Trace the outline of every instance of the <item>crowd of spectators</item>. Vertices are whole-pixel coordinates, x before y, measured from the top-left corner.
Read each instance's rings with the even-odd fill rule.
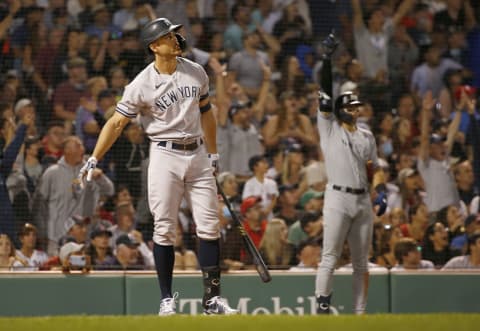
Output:
[[[150,61],[137,37],[142,26],[155,17],[166,17],[183,27],[181,31],[189,44],[184,56],[203,65],[210,77],[210,94],[218,126],[217,135],[221,171],[217,180],[270,268],[297,271],[317,269],[321,251],[323,198],[327,179],[316,126],[323,49],[321,42],[333,29],[341,42],[333,58],[334,97],[347,91],[355,91],[365,103],[358,124],[374,132],[381,166],[387,175],[388,209],[382,217],[376,217],[370,258],[372,264],[390,269],[480,268],[480,116],[477,105],[480,83],[480,2],[473,0],[118,0],[5,0],[0,3],[0,270],[72,270],[139,269],[152,268],[152,220],[146,200],[146,170],[148,166],[148,144],[139,121],[133,120],[93,174],[93,182],[83,183],[76,178],[87,154],[91,153],[102,126],[113,112],[126,84]],[[223,269],[228,270],[250,269],[252,260],[243,246],[229,210],[220,198],[219,209]],[[181,202],[175,249],[177,270],[197,270],[195,225],[187,202]],[[347,244],[337,267],[349,268],[349,252]]]

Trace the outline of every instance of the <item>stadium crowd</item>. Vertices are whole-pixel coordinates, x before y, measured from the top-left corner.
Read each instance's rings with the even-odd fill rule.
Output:
[[[333,29],[341,42],[333,58],[334,96],[354,90],[365,103],[359,124],[375,133],[382,168],[388,176],[388,210],[383,216],[376,218],[370,258],[374,265],[394,270],[423,269],[480,268],[480,115],[477,108],[477,89],[480,85],[480,2],[473,0],[81,0],[3,0],[0,9],[0,270],[116,270],[153,268],[151,217],[146,200],[146,171],[148,164],[148,143],[138,122],[134,119],[94,173],[92,183],[81,183],[77,176],[87,154],[91,153],[101,128],[113,112],[125,86],[149,61],[137,35],[142,26],[155,17],[165,17],[184,26],[181,31],[189,44],[184,56],[204,66],[210,78],[210,94],[217,120],[217,135],[221,171],[217,180],[270,268],[296,271],[315,270],[320,258],[322,230],[322,210],[326,176],[316,125],[323,48],[321,42]],[[243,248],[241,238],[223,201],[219,203],[223,269],[228,270],[251,269],[251,258]],[[198,270],[195,228],[188,204],[183,200],[178,218],[175,270]],[[349,250],[346,244],[338,267],[349,267]]]

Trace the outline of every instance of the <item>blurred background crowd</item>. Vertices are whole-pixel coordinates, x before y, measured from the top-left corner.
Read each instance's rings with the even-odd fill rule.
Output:
[[[165,17],[180,25],[189,45],[184,56],[204,66],[210,78],[210,94],[218,125],[217,135],[221,172],[217,178],[237,214],[270,268],[296,271],[315,270],[321,257],[322,213],[326,176],[316,125],[323,52],[321,41],[333,30],[341,42],[333,58],[334,96],[353,90],[365,102],[358,125],[370,129],[376,138],[380,163],[388,178],[388,213],[376,219],[370,255],[372,267],[400,269],[480,268],[480,115],[477,110],[477,89],[480,85],[480,2],[471,0],[84,0],[1,0],[0,7],[0,270],[152,269],[152,220],[146,201],[146,170],[148,163],[148,142],[139,123],[134,119],[94,173],[92,183],[79,183],[77,176],[86,156],[93,151],[101,127],[113,112],[126,84],[150,61],[138,39],[140,28],[155,17]],[[250,269],[252,264],[223,200],[219,205],[223,269],[228,270]],[[188,204],[183,201],[178,218],[175,270],[197,270],[195,227]],[[349,268],[349,250],[346,244],[338,268]]]

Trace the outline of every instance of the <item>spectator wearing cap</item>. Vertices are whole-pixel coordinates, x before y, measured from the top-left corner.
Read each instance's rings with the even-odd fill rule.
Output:
[[[75,128],[75,133],[85,144],[86,152],[90,154],[95,146],[102,126],[105,124],[105,113],[116,104],[115,96],[113,92],[107,89],[98,92],[96,96],[92,93],[91,99],[82,99],[81,104],[76,113]],[[105,87],[108,85],[104,77],[96,77],[105,82]]]
[[[321,192],[310,189],[310,190],[306,191],[301,197],[299,201],[300,206],[302,210],[306,212],[321,213],[323,209],[324,196],[324,192],[323,191]]]
[[[112,233],[108,229],[111,224],[107,221],[101,220],[95,224],[90,234],[90,243],[86,249],[86,253],[90,256],[91,260],[92,268],[95,270],[107,270],[111,268],[115,263],[115,259],[112,248],[109,243]]]
[[[398,262],[396,266],[391,269],[392,271],[409,270],[417,270],[421,269],[426,270],[434,270],[434,264],[430,261],[422,259],[422,253],[421,248],[414,239],[410,238],[402,238],[397,241],[394,249],[395,257]]]
[[[125,270],[140,270],[144,269],[145,265],[142,256],[137,248],[141,245],[132,235],[127,234],[123,234],[116,239],[115,244],[116,247],[115,252],[115,259],[113,268],[117,268]]]
[[[30,116],[34,119],[31,124],[27,130],[27,136],[37,136],[40,130],[38,128],[35,122],[39,120],[36,117],[36,111],[34,103],[31,99],[24,98],[17,101],[14,108],[15,115],[17,124],[18,123],[22,122],[25,116]]]
[[[70,241],[62,245],[59,251],[58,256],[60,264],[62,267],[62,271],[67,273],[71,270],[80,270],[84,273],[88,272],[91,266],[90,259],[85,253],[85,244],[82,244]]]
[[[59,247],[68,242],[74,242],[80,244],[86,244],[88,238],[87,233],[88,235],[88,227],[89,219],[84,217],[80,215],[72,215],[66,220],[64,224],[65,228],[65,234],[60,238],[59,243]],[[49,255],[54,255],[53,253]]]
[[[426,197],[425,201],[430,213],[436,212],[449,205],[460,205],[460,199],[451,167],[450,160],[450,155],[452,148],[454,139],[457,132],[461,113],[457,109],[455,118],[449,126],[447,137],[443,137],[437,134],[429,134],[429,124],[432,117],[432,110],[434,103],[432,93],[428,92],[423,99],[422,106],[422,118],[421,139],[419,157],[417,166],[425,184]]]
[[[131,203],[118,204],[115,210],[115,218],[116,224],[112,225],[108,229],[112,234],[110,241],[110,245],[114,248],[116,248],[117,239],[124,235],[127,235],[135,239],[138,244],[138,251],[142,256],[142,260],[145,265],[150,266],[154,266],[154,262],[153,253],[148,247],[144,241],[142,235],[139,231],[135,229],[134,225],[135,219],[135,211]]]
[[[318,140],[310,120],[308,116],[300,113],[300,103],[297,97],[293,91],[289,90],[281,93],[280,98],[280,106],[276,115],[270,117],[263,128],[262,134],[264,139],[265,146],[270,149],[280,144],[291,144],[292,141],[307,146],[313,146],[318,143]]]
[[[231,172],[236,175],[238,180],[243,181],[247,180],[252,174],[252,170],[249,168],[248,161],[252,156],[263,153],[263,148],[260,141],[261,136],[257,129],[252,123],[252,103],[248,101],[234,100],[228,111],[228,119],[226,115],[219,112],[219,119],[217,131],[220,153],[223,157],[220,161],[220,166],[222,170]]]
[[[279,191],[279,196],[277,201],[275,213],[275,217],[283,219],[286,222],[287,226],[290,226],[299,219],[300,215],[300,210],[297,209],[297,205],[299,200],[296,194],[297,186],[295,185],[280,185],[278,189]]]
[[[463,226],[463,233],[456,236],[452,238],[450,245],[452,249],[460,251],[465,251],[467,242],[469,236],[480,230],[480,217],[476,214],[470,214],[465,218]]]
[[[480,269],[480,232],[476,232],[469,235],[467,242],[468,247],[465,255],[458,256],[451,259],[443,266],[442,270],[457,269]]]
[[[265,176],[266,172],[268,171],[269,165],[266,158],[262,155],[255,155],[249,159],[249,169],[253,172],[254,176],[245,183],[242,194],[242,199],[252,196],[256,196],[261,197],[262,212],[269,221],[273,216],[273,210],[275,207],[279,194],[277,184],[275,181]]]
[[[321,237],[323,229],[323,221],[321,213],[311,212],[304,212],[299,220],[298,220],[289,227],[288,236],[288,241],[294,245],[297,246],[300,242],[309,238],[317,238]]]
[[[111,35],[117,34],[121,34],[121,30],[112,23],[111,19],[111,15],[108,9],[105,4],[100,2],[95,5],[91,8],[93,15],[93,23],[85,28],[86,33],[90,36],[96,36],[101,39],[104,32],[108,33]]]
[[[11,199],[7,187],[6,182],[12,171],[14,163],[18,155],[24,141],[28,127],[32,124],[34,118],[30,115],[26,115],[20,125],[16,128],[4,117],[0,115],[0,138],[6,142],[6,145],[0,158],[0,233],[5,233],[11,238],[16,238],[14,212]]]
[[[19,270],[30,271],[35,271],[41,269],[42,265],[46,263],[49,259],[48,255],[44,252],[36,249],[37,239],[37,230],[35,226],[29,223],[25,223],[18,233],[18,236],[21,244],[20,249],[16,250],[16,260],[13,265],[14,268],[18,268]]]
[[[57,248],[57,242],[64,233],[65,229],[65,221],[72,215],[81,215],[85,217],[93,217],[97,204],[101,196],[110,196],[114,194],[114,188],[113,184],[108,177],[104,175],[101,169],[95,169],[93,173],[93,180],[90,182],[81,183],[78,178],[78,173],[84,162],[84,147],[82,142],[78,137],[70,136],[65,141],[63,147],[63,155],[57,164],[50,166],[43,174],[37,187],[36,193],[34,213],[35,224],[44,231],[42,234],[46,233],[49,243],[48,253],[55,252]]]
[[[398,173],[396,182],[399,186],[390,186],[391,191],[390,189],[387,199],[388,212],[396,208],[401,208],[408,213],[409,209],[414,205],[424,200],[421,194],[421,182],[422,180],[417,170],[410,168],[404,168]]]
[[[63,120],[67,123],[70,123],[74,121],[76,117],[76,111],[80,104],[81,98],[89,98],[89,92],[86,87],[88,77],[86,69],[86,61],[80,57],[74,57],[67,60],[68,75],[68,79],[56,86],[53,96],[53,109],[55,118]]]
[[[241,214],[243,217],[243,223],[245,230],[253,241],[254,245],[258,248],[265,232],[266,227],[268,222],[265,220],[265,216],[263,212],[261,203],[262,199],[258,196],[250,196],[243,199],[241,206]],[[243,248],[241,254],[241,261],[246,261],[248,253],[247,254]]]

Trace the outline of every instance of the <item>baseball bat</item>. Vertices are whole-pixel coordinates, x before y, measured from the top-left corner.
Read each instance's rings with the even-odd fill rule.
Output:
[[[243,240],[245,246],[247,250],[251,256],[256,269],[261,279],[264,283],[271,281],[271,276],[267,267],[264,261],[249,235],[247,233],[241,222],[236,214],[233,210],[223,190],[219,184],[217,179],[217,185],[218,191],[222,197],[225,204],[230,213]]]

